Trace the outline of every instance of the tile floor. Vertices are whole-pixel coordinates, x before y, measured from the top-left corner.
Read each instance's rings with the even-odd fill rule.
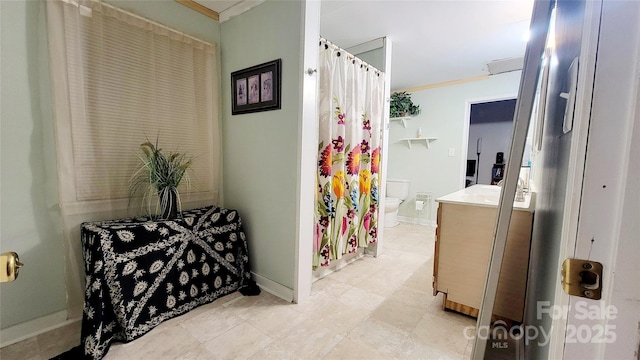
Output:
[[[107,360],[130,359],[383,359],[466,359],[471,355],[472,342],[464,337],[465,327],[475,327],[475,319],[462,315],[441,310],[442,295],[432,296],[432,275],[435,228],[403,223],[396,227],[385,230],[384,254],[377,258],[365,257],[314,283],[311,298],[300,304],[291,304],[263,291],[259,296],[245,297],[237,292],[195,309],[185,315],[166,321],[144,336],[128,344],[114,343],[106,356]],[[42,353],[32,352],[30,356],[10,357],[12,345],[0,352],[3,359],[49,359]]]
[[[434,228],[409,224],[403,224],[385,231],[384,255],[378,258],[365,257],[314,283],[311,298],[300,304],[290,304],[265,292],[255,297],[244,297],[237,293],[225,297],[162,324],[145,336],[128,344],[113,344],[107,356],[106,360],[129,359],[348,359],[462,359],[470,356],[471,344],[463,335],[464,327],[475,326],[475,319],[441,310],[441,296],[433,297],[431,287],[434,243]]]

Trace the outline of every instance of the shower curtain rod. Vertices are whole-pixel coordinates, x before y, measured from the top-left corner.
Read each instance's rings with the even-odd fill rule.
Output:
[[[360,61],[363,65],[376,71],[378,76],[383,72],[378,69],[374,66],[369,64],[363,60],[354,55],[342,48],[328,40],[322,37],[320,37],[320,45],[324,44],[332,47],[340,52],[344,52],[349,59],[356,60]]]

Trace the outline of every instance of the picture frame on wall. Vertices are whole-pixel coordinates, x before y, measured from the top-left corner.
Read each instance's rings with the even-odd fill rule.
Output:
[[[232,115],[281,109],[281,58],[237,71],[231,72],[232,100]]]

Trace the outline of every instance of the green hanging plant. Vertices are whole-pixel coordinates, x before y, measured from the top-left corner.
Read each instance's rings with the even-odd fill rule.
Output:
[[[411,99],[411,94],[404,92],[396,92],[391,95],[390,110],[390,117],[394,117],[411,116],[418,115],[421,111],[420,106],[413,103]]]

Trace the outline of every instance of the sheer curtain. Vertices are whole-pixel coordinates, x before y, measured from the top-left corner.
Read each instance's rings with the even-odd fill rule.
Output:
[[[313,267],[328,266],[331,260],[340,259],[343,254],[355,252],[359,247],[365,247],[377,241],[379,171],[381,148],[381,128],[383,120],[384,74],[352,55],[321,38],[320,44],[319,79],[319,136],[316,203],[316,214]]]
[[[83,298],[83,273],[79,234],[79,226],[81,222],[136,214],[127,211],[129,181],[139,164],[139,145],[148,139],[167,151],[185,152],[194,157],[190,195],[181,187],[183,205],[194,206],[217,203],[221,174],[221,154],[218,110],[216,46],[194,38],[106,4],[94,1],[51,0],[46,2],[56,137],[60,202],[64,224],[66,251],[66,269],[69,317],[80,317]]]

